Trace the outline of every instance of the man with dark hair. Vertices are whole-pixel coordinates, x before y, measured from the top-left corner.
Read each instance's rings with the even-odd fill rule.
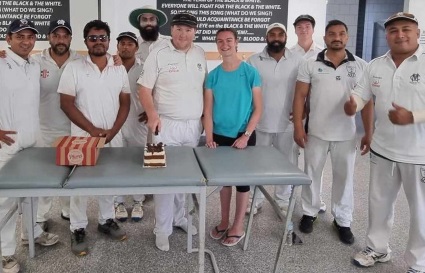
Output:
[[[313,224],[320,209],[320,192],[322,181],[322,174],[328,152],[331,156],[333,177],[331,211],[334,218],[333,222],[342,243],[351,244],[355,241],[350,227],[352,221],[353,205],[353,182],[356,147],[356,129],[354,117],[347,117],[343,111],[342,106],[348,97],[348,93],[356,84],[366,66],[366,62],[355,56],[345,49],[348,41],[348,34],[346,26],[342,21],[334,20],[328,24],[324,38],[327,48],[318,54],[316,58],[310,58],[300,66],[297,81],[293,106],[294,120],[294,139],[299,146],[304,149],[305,169],[306,174],[312,179],[311,185],[303,186],[301,195],[303,214],[299,226],[300,232],[309,233],[313,232]],[[373,114],[372,101],[370,101],[362,113],[365,135],[362,139],[361,147],[363,155],[368,151],[372,130],[372,118]],[[306,134],[302,120],[304,111],[305,102],[310,89],[310,121],[308,127],[308,135]]]
[[[115,66],[112,56],[107,53],[109,47],[110,31],[109,26],[104,22],[97,19],[88,23],[84,29],[84,38],[88,51],[88,55],[85,59],[75,60],[67,65],[61,77],[58,89],[60,100],[61,108],[71,121],[71,136],[82,136],[105,137],[109,147],[123,147],[122,135],[120,130],[128,115],[130,104],[130,91],[127,73],[123,66]],[[79,256],[88,254],[88,247],[85,238],[85,229],[88,223],[86,210],[88,197],[71,196],[70,209],[70,227],[72,234],[71,249],[73,253]],[[98,231],[105,234],[115,240],[126,240],[126,233],[114,222],[113,196],[99,196],[99,218]]]
[[[207,70],[204,50],[193,43],[196,31],[197,23],[196,17],[189,13],[181,13],[174,16],[171,23],[171,31],[172,39],[164,42],[154,48],[147,58],[141,75],[138,81],[140,101],[148,117],[148,128],[153,132],[159,131],[158,135],[152,136],[154,142],[161,142],[170,146],[184,146],[197,147],[202,129],[201,120],[203,108],[203,85]],[[189,227],[185,214],[185,194],[155,194],[154,198],[155,206],[155,222],[156,246],[163,251],[169,251],[169,242],[168,238],[172,233],[172,226],[177,226],[186,231],[191,227],[194,235],[197,232],[195,226]]]
[[[148,129],[144,122],[139,122],[139,116],[144,110],[140,103],[138,92],[137,81],[143,68],[143,62],[135,55],[139,48],[137,38],[135,34],[131,32],[123,32],[118,35],[117,40],[118,42],[117,47],[118,53],[128,74],[131,93],[131,101],[129,114],[127,119],[122,128],[124,146],[131,147],[144,147],[147,141]],[[140,221],[143,217],[143,202],[146,196],[142,195],[133,195],[133,203],[131,211],[131,219],[134,221]],[[115,196],[115,215],[116,219],[123,222],[127,220],[128,214],[124,200],[124,196]]]
[[[263,112],[261,119],[256,128],[257,145],[270,146],[272,145],[285,155],[293,164],[298,165],[298,147],[294,141],[293,136],[293,124],[291,120],[292,112],[292,105],[298,68],[303,59],[300,55],[292,52],[286,46],[287,36],[286,27],[280,23],[273,23],[268,26],[266,33],[266,40],[267,44],[262,52],[252,55],[247,62],[255,67],[260,73],[262,84],[263,106]],[[291,191],[291,186],[284,185],[282,186],[275,186],[275,192],[274,197],[283,214],[287,213]],[[257,198],[254,210],[254,215],[260,209],[264,200],[264,195],[260,192]],[[250,211],[250,205],[247,209],[248,214]]]
[[[36,137],[39,132],[39,117],[38,113],[40,97],[40,82],[39,78],[40,68],[39,64],[32,59],[29,55],[35,44],[37,31],[33,23],[24,19],[16,19],[9,25],[7,33],[6,40],[10,47],[6,51],[6,58],[0,58],[0,139],[0,169],[16,154],[21,150],[35,145],[36,141]],[[17,212],[15,212],[1,231],[2,270],[6,273],[15,273],[19,271],[19,264],[14,256],[16,249],[16,230]],[[43,231],[40,226],[34,223],[34,229],[35,243],[45,246],[55,245],[58,241],[58,236]],[[16,198],[3,198],[0,198],[0,220],[3,219],[16,202]],[[28,238],[24,238],[23,243],[28,245]],[[24,212],[24,218],[31,216]],[[37,204],[33,209],[37,211]],[[26,229],[23,225],[22,229]]]
[[[164,36],[159,33],[159,28],[167,23],[168,20],[166,14],[162,11],[157,9],[150,5],[146,5],[142,7],[134,10],[130,13],[129,17],[129,21],[131,25],[138,29],[140,33],[140,37],[138,39],[139,49],[136,55],[143,62],[145,61],[149,53],[153,47],[160,43],[164,40],[168,40],[171,38],[168,36]]]
[[[377,262],[388,262],[391,257],[391,250],[389,246],[390,234],[394,219],[394,206],[402,186],[409,206],[410,216],[410,223],[405,223],[405,229],[409,234],[404,258],[409,268],[407,273],[425,273],[425,220],[424,216],[425,208],[425,91],[423,78],[425,74],[425,49],[417,42],[421,32],[418,27],[418,21],[413,14],[399,12],[390,16],[384,23],[389,50],[386,54],[371,61],[349,100],[344,107],[346,114],[351,116],[363,108],[366,102],[375,96],[376,116],[376,127],[373,135],[371,147],[369,197],[369,220],[366,241],[366,248],[354,256],[354,264],[363,267],[373,266]]]

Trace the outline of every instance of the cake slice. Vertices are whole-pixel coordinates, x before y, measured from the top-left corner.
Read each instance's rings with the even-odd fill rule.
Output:
[[[143,167],[146,168],[155,168],[166,167],[166,157],[163,143],[161,142],[157,144],[149,143],[146,144],[144,150],[143,163]]]

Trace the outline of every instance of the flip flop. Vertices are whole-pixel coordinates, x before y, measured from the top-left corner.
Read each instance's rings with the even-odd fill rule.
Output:
[[[237,235],[230,235],[232,236],[226,235],[224,240],[220,243],[222,243],[222,245],[230,247],[237,245],[245,236],[246,235],[244,231],[243,234],[239,236]],[[238,240],[232,243],[225,243],[225,240],[228,238],[237,238]]]
[[[210,237],[215,240],[219,240],[223,238],[223,237],[226,233],[228,229],[227,228],[223,230],[218,230],[218,226],[214,226],[216,227],[214,229],[210,231]],[[214,230],[218,236],[214,236],[213,233]]]

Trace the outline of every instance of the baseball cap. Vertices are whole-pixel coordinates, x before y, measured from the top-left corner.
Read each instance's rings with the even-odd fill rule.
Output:
[[[72,29],[70,25],[66,20],[62,19],[57,19],[59,20],[50,21],[50,23],[48,33],[49,34],[55,31],[55,30],[59,28],[63,28],[67,29],[70,34],[72,35]]]
[[[311,15],[305,14],[303,15],[301,15],[296,18],[293,24],[295,26],[301,21],[309,21],[312,25],[314,29],[315,26],[315,20]]]
[[[121,33],[120,33],[116,39],[118,41],[120,41],[122,38],[127,37],[133,40],[138,44],[137,35],[132,32],[123,32]]]
[[[386,20],[384,23],[384,26],[385,28],[391,23],[398,20],[407,20],[415,23],[418,24],[418,20],[417,19],[413,14],[403,12],[399,12],[392,15],[388,18]]]
[[[17,19],[13,21],[9,25],[7,33],[16,33],[20,31],[25,29],[29,29],[33,31],[33,32],[37,34],[39,33],[32,22],[28,20],[24,19]]]
[[[158,24],[160,27],[166,24],[168,20],[167,16],[166,15],[163,11],[157,9],[150,5],[146,5],[142,7],[134,10],[130,13],[129,17],[129,21],[132,26],[138,29],[140,28],[140,16],[145,13],[150,13],[154,14],[157,18],[158,20]]]
[[[277,28],[282,29],[286,34],[286,28],[283,24],[279,23],[274,23],[270,24],[267,28],[266,33],[266,36],[269,32],[271,30],[275,28]]]
[[[187,26],[196,28],[197,26],[197,19],[193,14],[189,13],[180,13],[178,14],[177,14],[173,17],[171,22],[171,26],[176,25],[185,25]]]

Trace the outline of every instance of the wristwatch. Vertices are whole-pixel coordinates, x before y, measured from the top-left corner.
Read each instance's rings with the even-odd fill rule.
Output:
[[[252,134],[252,132],[246,131],[245,130],[244,136],[247,136],[249,138]]]

